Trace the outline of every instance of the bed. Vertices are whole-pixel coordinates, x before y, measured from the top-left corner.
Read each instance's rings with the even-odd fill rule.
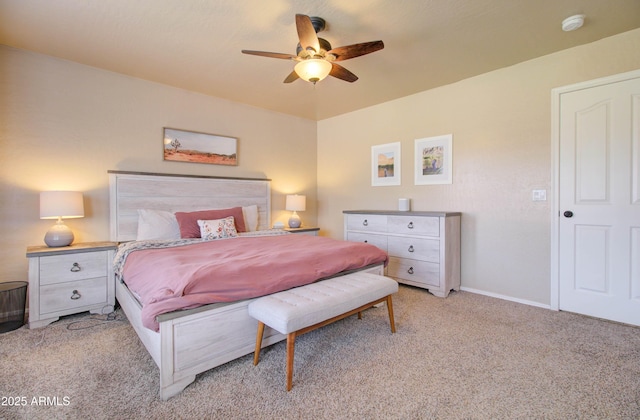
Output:
[[[155,316],[158,325],[157,332],[143,325],[142,306],[137,298],[122,281],[114,278],[117,300],[134,329],[160,371],[160,398],[165,400],[179,393],[194,380],[198,374],[253,352],[255,347],[256,321],[247,314],[247,306],[253,299],[203,305],[191,309],[177,310]],[[110,235],[113,242],[126,243],[137,239],[138,231],[139,209],[146,209],[171,212],[188,212],[200,210],[252,206],[257,214],[257,222],[253,228],[259,232],[269,230],[271,219],[271,200],[270,179],[229,178],[157,174],[121,171],[109,171],[110,199]],[[287,337],[268,327],[264,332],[263,347],[271,345]],[[383,275],[383,263],[376,263],[357,269]],[[338,273],[345,274],[354,270]]]

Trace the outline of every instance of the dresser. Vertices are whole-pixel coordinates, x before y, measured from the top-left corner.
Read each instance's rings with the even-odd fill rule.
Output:
[[[54,248],[43,246],[32,246],[27,248],[27,257],[29,261],[29,328],[39,328],[57,320],[62,316],[87,311],[97,314],[106,314],[113,311],[115,303],[115,284],[112,263],[117,245],[115,242],[76,243],[65,247]]]
[[[455,212],[388,211],[353,210],[344,212],[344,240],[371,243],[389,254],[389,260],[386,275],[395,278],[398,282],[426,289],[435,296],[446,297],[451,290],[460,290],[460,225],[461,213]]]

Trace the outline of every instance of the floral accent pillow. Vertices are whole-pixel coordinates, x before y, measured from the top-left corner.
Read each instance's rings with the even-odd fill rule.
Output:
[[[234,217],[230,216],[223,219],[211,220],[198,220],[197,222],[200,227],[200,235],[203,240],[211,240],[236,237],[238,236],[238,234],[235,226]]]

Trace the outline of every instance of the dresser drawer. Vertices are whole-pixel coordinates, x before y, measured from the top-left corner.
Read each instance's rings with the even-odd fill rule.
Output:
[[[59,283],[99,277],[104,277],[107,275],[108,251],[100,251],[98,252],[92,252],[40,257],[40,284],[43,285]]]
[[[440,285],[439,276],[440,265],[438,264],[428,262],[409,259],[405,259],[394,257],[390,257],[387,272],[387,276],[418,283],[438,288]]]
[[[411,237],[398,237],[390,236],[388,239],[387,249],[390,256],[413,259],[435,263],[440,263],[440,253],[439,251],[440,241],[436,239],[431,239]]]
[[[439,221],[438,217],[399,216],[388,216],[387,225],[388,232],[391,232],[401,234],[418,235],[440,237]]]
[[[107,276],[102,277],[47,285],[40,287],[40,313],[45,315],[49,313],[60,311],[71,311],[83,307],[107,302]]]
[[[379,232],[387,232],[387,215],[355,214],[349,214],[347,217],[347,229],[350,230],[364,231]]]
[[[371,244],[377,247],[386,252],[387,252],[387,237],[383,235],[378,235],[365,233],[353,232],[347,232],[347,240],[354,242],[362,242]]]

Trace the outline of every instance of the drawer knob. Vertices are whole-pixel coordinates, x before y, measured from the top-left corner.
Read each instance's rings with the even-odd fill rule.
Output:
[[[411,244],[409,248],[408,247],[408,252],[412,252],[410,253],[414,252],[414,248]]]
[[[413,229],[414,227],[413,222],[409,222],[409,224],[407,226],[408,229]]]
[[[74,262],[70,270],[72,272],[77,272],[81,271],[81,268],[79,264],[80,263]]]
[[[368,240],[364,240],[364,243],[368,243]]]
[[[411,267],[406,271],[410,274],[414,274],[414,270],[413,267]]]
[[[362,226],[368,226],[368,222],[367,219],[365,219],[362,224],[364,225]]]
[[[77,300],[81,298],[81,296],[78,290],[73,290],[70,298],[73,300]]]

